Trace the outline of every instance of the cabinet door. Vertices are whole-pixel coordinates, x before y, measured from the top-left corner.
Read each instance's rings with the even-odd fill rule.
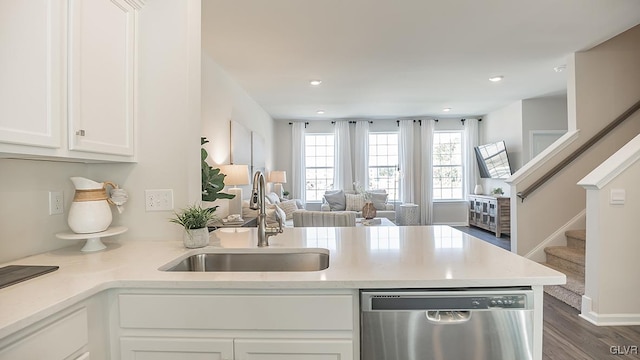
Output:
[[[121,350],[121,360],[174,360],[178,359],[183,360],[233,360],[233,339],[182,338],[157,338],[127,337],[120,340]]]
[[[353,359],[353,352],[352,341],[348,340],[309,340],[301,339],[297,340],[289,339],[235,339],[235,359],[240,360],[346,360]]]
[[[70,0],[69,23],[69,94],[68,125],[69,149],[81,151],[132,156],[133,152],[134,110],[136,30],[136,10],[124,0]]]
[[[5,347],[0,347],[0,360],[31,359],[63,360],[72,359],[83,359],[81,354],[87,354],[86,349],[88,342],[88,330],[87,311],[83,308],[36,331],[22,339]]]
[[[22,0],[18,1],[0,1],[0,76],[0,142],[54,148],[61,147],[61,130],[63,95],[64,54],[65,8],[62,0]]]

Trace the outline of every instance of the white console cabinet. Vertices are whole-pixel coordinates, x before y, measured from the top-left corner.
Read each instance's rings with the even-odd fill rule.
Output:
[[[117,297],[119,313],[112,337],[112,346],[119,347],[122,360],[145,359],[153,352],[154,356],[166,353],[181,359],[254,359],[339,360],[354,359],[354,297],[351,293],[329,293],[290,291],[276,293],[268,291],[228,291],[202,292],[191,291],[171,293],[120,293]]]
[[[0,52],[4,53],[0,72],[0,155],[4,157],[41,158],[86,161],[134,161],[134,144],[137,29],[137,12],[144,1],[108,0],[83,1],[79,0],[23,0],[0,2],[0,21],[7,36],[0,39]]]

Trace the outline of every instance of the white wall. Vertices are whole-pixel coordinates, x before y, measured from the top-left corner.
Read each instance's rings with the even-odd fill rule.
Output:
[[[114,214],[114,224],[128,227],[129,231],[110,241],[133,241],[139,239],[168,240],[181,240],[181,228],[168,222],[171,212],[144,212],[144,189],[173,189],[175,206],[179,208],[198,200],[200,195],[199,151],[200,123],[200,1],[149,0],[140,12],[139,87],[139,119],[136,130],[136,149],[138,162],[134,164],[79,164],[22,160],[0,160],[2,201],[0,205],[0,262],[7,261],[69,245],[69,241],[56,240],[55,233],[67,230],[66,218],[74,191],[68,177],[81,175],[98,181],[111,180],[129,191],[130,198],[123,215]],[[64,190],[65,215],[49,216],[47,210],[48,190]]]
[[[539,163],[540,167],[521,177],[513,184],[512,192],[522,191],[590,138],[598,131],[640,99],[640,29],[640,25],[588,51],[576,53],[568,64],[568,71],[575,73],[569,77],[567,96],[569,105],[575,104],[575,109],[568,108],[568,127],[572,129],[574,123],[579,130],[579,138],[556,155],[545,159]],[[518,254],[526,254],[573,218],[585,208],[585,191],[576,185],[578,181],[623,145],[640,132],[640,122],[636,120],[630,119],[616,129],[612,133],[533,193],[522,202],[512,200],[512,243],[515,242]]]
[[[522,112],[522,101],[517,101],[505,107],[492,112],[484,116],[479,124],[479,144],[484,144],[496,142],[504,140],[513,173],[522,166],[522,154],[523,150],[522,137],[522,123],[523,119]],[[504,192],[504,196],[510,196],[509,186],[503,180],[495,179],[481,179],[481,183],[485,194],[490,194],[492,189],[497,188],[502,188]]]
[[[533,157],[531,154],[531,132],[539,130],[561,130],[566,131],[568,127],[567,100],[567,95],[529,99],[522,100],[522,147],[523,157],[522,155],[523,164],[529,161]]]
[[[230,163],[230,121],[232,120],[241,124],[246,128],[259,134],[264,138],[267,153],[265,154],[267,175],[270,170],[279,169],[274,167],[273,155],[277,137],[274,137],[275,131],[275,124],[272,118],[248,95],[244,89],[221,68],[207,53],[207,49],[204,49],[202,60],[202,135],[207,137],[210,143],[205,146],[209,154],[208,163],[213,166]],[[228,200],[218,200],[215,204],[220,206],[217,213],[220,218],[228,215]],[[250,186],[243,186],[243,198],[248,199],[250,192]],[[244,146],[251,147],[250,142]]]
[[[638,135],[579,183],[587,189],[587,226],[586,273],[585,293],[582,304],[582,316],[599,325],[615,325],[640,324],[640,288],[634,284],[635,276],[631,275],[640,273],[640,264],[637,260],[637,256],[640,252],[640,244],[637,240],[637,216],[640,212],[640,189],[637,185],[640,173],[640,135]],[[611,204],[610,199],[613,190],[624,191],[624,204]]]
[[[511,166],[514,173],[530,160],[530,140],[531,132],[537,130],[567,130],[567,95],[562,95],[521,100],[485,115],[480,125],[480,144],[496,142],[501,140],[505,141]],[[481,183],[486,194],[490,193],[492,189],[499,187],[503,189],[505,196],[510,196],[510,187],[505,181],[496,179],[482,179]]]

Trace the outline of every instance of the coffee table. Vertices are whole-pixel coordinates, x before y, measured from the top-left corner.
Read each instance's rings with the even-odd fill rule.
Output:
[[[356,226],[397,226],[387,218],[383,217],[381,218],[376,218],[369,220],[363,219],[365,218],[356,218]]]

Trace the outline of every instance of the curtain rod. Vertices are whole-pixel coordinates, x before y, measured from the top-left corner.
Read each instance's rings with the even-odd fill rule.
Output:
[[[348,121],[349,124],[355,124],[359,121]],[[331,121],[331,124],[335,124],[337,122],[335,121]],[[368,121],[369,124],[373,124],[373,121]]]
[[[304,122],[305,128],[311,123],[308,122]],[[291,125],[294,123],[292,122],[287,123],[290,125]]]

